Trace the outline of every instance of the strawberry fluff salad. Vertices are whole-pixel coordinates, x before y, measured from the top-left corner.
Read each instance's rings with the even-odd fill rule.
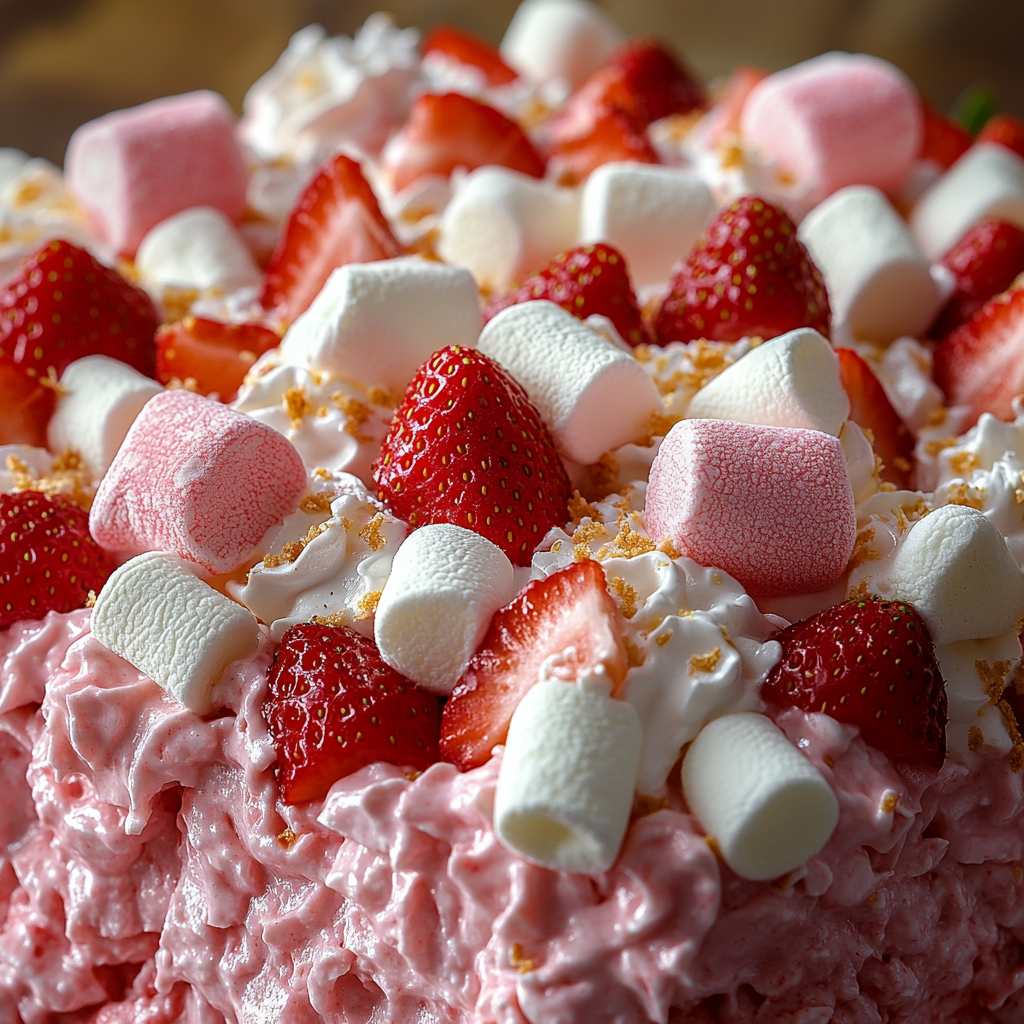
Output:
[[[0,1024],[1020,1024],[1024,1001],[1024,125],[1007,113],[968,128],[934,110],[899,69],[869,54],[829,53],[773,74],[747,67],[705,86],[657,39],[629,39],[588,0],[524,0],[498,48],[449,26],[421,35],[375,14],[352,39],[305,28],[248,94],[240,121],[219,95],[199,91],[108,114],[76,130],[63,168],[0,149]]]

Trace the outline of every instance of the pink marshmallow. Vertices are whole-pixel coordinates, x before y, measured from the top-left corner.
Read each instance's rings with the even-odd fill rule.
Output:
[[[678,422],[667,435],[652,466],[646,497],[646,528],[655,541],[669,540],[680,552],[705,566],[720,568],[735,578],[754,596],[778,596],[816,592],[828,588],[843,575],[853,551],[856,533],[856,511],[842,446],[838,438],[816,430],[751,425],[730,421],[693,419]]]
[[[155,551],[171,551],[219,575],[238,568],[271,527],[293,512],[306,487],[306,473],[297,451],[282,434],[248,416],[184,390],[174,390],[152,397],[135,420],[97,491],[90,515],[90,531],[101,546],[127,554]]]
[[[916,90],[907,77],[893,65],[875,56],[834,52],[819,56],[767,77],[754,87],[742,108],[741,129],[744,139],[764,156],[793,175],[798,183],[809,190],[808,201],[818,202],[839,189],[852,184],[869,184],[891,193],[904,182],[919,151],[923,129],[921,106]]]
[[[64,163],[68,186],[85,209],[94,227],[106,243],[126,254],[133,254],[144,236],[154,225],[183,210],[203,206],[216,208],[236,222],[242,215],[246,202],[247,171],[235,138],[235,118],[223,98],[210,91],[200,91],[149,102],[133,108],[113,112],[80,126],[71,137]]]

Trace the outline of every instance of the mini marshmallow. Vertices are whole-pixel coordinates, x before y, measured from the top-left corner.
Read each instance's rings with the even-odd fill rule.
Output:
[[[813,329],[800,328],[760,345],[732,364],[696,393],[687,412],[688,418],[727,420],[771,426],[813,429],[838,436],[850,412],[849,399],[842,385],[838,360],[829,342]]]
[[[924,253],[930,260],[938,260],[973,226],[987,218],[997,218],[1013,223],[1024,230],[1024,162],[1019,155],[998,144],[984,143],[972,146],[921,198],[913,209],[910,219],[910,229]]]
[[[164,553],[150,552],[129,560],[112,573],[97,598],[91,619],[92,634],[105,646],[147,675],[187,709],[204,716],[214,710],[213,690],[228,664],[256,653],[260,632],[252,614],[199,579],[180,559]]]
[[[514,569],[506,555],[494,543],[471,531],[452,524],[432,524],[413,531],[398,550],[375,612],[374,637],[382,657],[390,666],[430,692],[448,696],[486,632],[495,612],[512,597]]]
[[[197,206],[215,206],[233,221],[239,220],[244,210],[248,175],[234,135],[234,116],[225,100],[213,92],[201,91],[155,100],[133,108],[112,112],[79,127],[71,137],[65,160],[67,186],[83,206],[102,240],[120,252],[133,254],[148,231],[172,215]]]
[[[705,566],[721,568],[739,581],[750,594],[767,597],[825,591],[843,575],[855,545],[856,512],[842,444],[836,437],[817,431],[704,419],[680,421],[669,431],[652,465],[646,496],[645,521],[649,535],[657,544],[668,539],[681,553]]]
[[[489,321],[478,339],[478,349],[501,364],[523,387],[553,434],[557,447],[569,458],[584,465],[595,462],[605,452],[642,439],[652,416],[661,411],[660,396],[652,380],[633,356],[622,350],[556,304],[541,299],[509,306]]]
[[[503,59],[521,74],[540,83],[563,78],[573,90],[605,62],[621,39],[621,34],[615,23],[596,5],[585,0],[524,0],[516,10],[501,43],[500,50]]]
[[[531,861],[553,870],[594,874],[609,870],[618,854],[629,821],[643,735],[635,709],[628,703],[608,697],[608,682],[601,676],[591,676],[574,683],[542,679],[526,693],[511,719],[496,790],[493,819],[496,835],[507,848]]]
[[[238,569],[268,530],[293,511],[306,488],[306,473],[297,451],[282,434],[250,417],[185,390],[171,390],[153,397],[136,418],[98,489],[90,513],[90,530],[101,547],[122,552],[171,551],[217,574]]]
[[[789,873],[822,850],[838,824],[839,804],[826,779],[765,715],[746,712],[719,717],[704,727],[690,746],[682,765],[682,788],[691,811],[715,843],[724,861],[738,876],[755,881],[765,881]]]
[[[575,244],[577,229],[578,199],[577,193],[505,168],[486,166],[474,170],[463,179],[441,218],[438,252],[447,262],[466,267],[485,291],[507,292],[520,280]]]
[[[101,355],[90,355],[68,364],[61,377],[56,407],[48,426],[48,444],[52,451],[59,452],[71,449],[78,451],[89,470],[98,478],[104,474],[113,460],[131,425],[147,402],[164,390],[160,385],[123,362]]]
[[[172,287],[202,290],[217,289],[224,292],[259,284],[262,275],[240,233],[222,212],[212,207],[198,207],[183,211],[161,222],[148,232],[139,246],[135,262],[145,284],[157,288]]]
[[[880,191],[870,186],[851,186],[838,191],[812,210],[801,223],[798,234],[825,279],[833,318],[834,335],[840,338],[889,342],[904,335],[916,337],[923,335],[938,311],[942,296],[926,261],[902,219]]]
[[[476,285],[467,270],[413,257],[359,264],[349,264],[336,269],[308,309],[291,326],[281,344],[281,360],[351,378],[367,387],[378,386],[401,394],[421,364],[435,351],[447,345],[475,346],[482,319]]]
[[[1024,610],[1024,576],[995,525],[982,512],[967,506],[946,504],[913,524],[895,557],[884,582],[879,580],[880,593],[913,605],[927,625],[934,644],[943,645],[963,640],[993,637],[1012,629]]]
[[[578,239],[583,243],[605,242],[617,248],[625,256],[633,285],[639,288],[668,281],[675,263],[686,256],[715,214],[717,207],[709,188],[695,172],[677,168],[628,162],[612,162],[597,168],[588,178],[581,190]]]

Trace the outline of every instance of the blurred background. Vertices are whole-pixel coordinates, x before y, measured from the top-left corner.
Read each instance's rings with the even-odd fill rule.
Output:
[[[383,6],[400,25],[427,28],[440,22],[452,23],[498,43],[519,0],[0,0],[0,146],[13,146],[60,163],[71,131],[79,124],[102,113],[162,96],[205,87],[221,92],[238,110],[248,85],[272,65],[294,31],[311,22],[320,22],[333,34],[354,32],[371,12]],[[1002,109],[1024,117],[1024,0],[598,0],[628,34],[652,33],[667,40],[707,82],[743,62],[773,71],[831,48],[872,52],[900,65],[939,109],[947,110],[966,86],[981,82],[995,89]]]

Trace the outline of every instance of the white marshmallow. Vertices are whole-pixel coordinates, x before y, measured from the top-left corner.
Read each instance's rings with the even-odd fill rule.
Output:
[[[850,402],[841,382],[839,362],[831,345],[814,329],[800,328],[754,348],[703,387],[694,397],[687,412],[689,418],[728,420],[770,426],[814,429],[838,437],[850,411]]]
[[[689,807],[709,836],[714,838],[723,859],[735,873],[750,880],[763,881],[788,873],[819,852],[833,833],[838,820],[839,808],[835,795],[822,775],[766,716],[747,712],[718,717],[703,728],[691,745],[682,764],[682,788]]]
[[[214,289],[225,292],[258,285],[262,276],[250,251],[238,230],[221,211],[210,207],[195,207],[176,214],[153,227],[143,238],[136,255],[135,264],[145,284],[155,288],[173,287],[203,290]]]
[[[577,232],[578,196],[576,190],[564,189],[505,168],[486,166],[474,170],[463,179],[441,218],[438,252],[447,262],[468,268],[483,289],[501,292],[507,291],[526,275],[539,269],[551,259],[574,245]]]
[[[463,269],[412,257],[360,264],[348,264],[335,270],[308,309],[292,324],[281,344],[281,360],[355,379],[366,387],[377,385],[401,393],[427,356],[447,345],[475,346],[481,322],[478,294],[472,276]]]
[[[840,190],[813,209],[802,222],[797,233],[825,279],[833,320],[834,337],[845,340],[856,338],[887,343],[902,335],[921,336],[928,327],[939,309],[940,292],[930,273],[929,265],[904,223],[880,190],[856,184]]]
[[[675,263],[686,256],[715,214],[717,207],[709,188],[695,172],[677,168],[627,162],[612,162],[597,168],[588,178],[581,191],[579,223],[579,240],[584,243],[605,242],[617,248],[626,258],[633,285],[639,288],[668,281]]]
[[[107,470],[134,420],[148,400],[164,390],[161,386],[123,362],[101,355],[90,355],[70,363],[61,375],[59,396],[54,413],[48,426],[48,446],[56,452],[72,449],[78,451],[89,470],[97,477],[101,477]]]
[[[575,88],[604,63],[621,39],[621,34],[615,23],[599,8],[586,0],[524,0],[516,10],[500,45],[501,55],[510,66],[528,78],[542,82],[560,78]]]
[[[510,724],[496,790],[493,821],[498,838],[508,849],[547,868],[579,873],[597,873],[609,870],[618,854],[629,821],[643,735],[635,709],[625,701],[611,699],[604,676],[591,676],[574,683],[543,679],[530,689],[517,707]]]
[[[963,505],[946,505],[934,510],[911,527],[895,557],[884,581],[880,581],[880,592],[913,605],[925,621],[935,645],[996,636],[1011,629],[1024,611],[1024,576],[994,523],[978,510]]]
[[[397,551],[375,613],[374,637],[382,657],[390,666],[430,692],[448,696],[489,627],[493,614],[512,597],[514,570],[509,558],[491,541],[463,527],[445,523],[428,525],[412,532]]]
[[[258,625],[249,611],[215,590],[192,573],[182,560],[167,553],[149,552],[129,560],[112,573],[97,598],[90,623],[97,640],[151,678],[187,709],[204,716],[214,709],[213,690],[228,664],[255,654],[259,640]]]
[[[974,225],[988,218],[997,218],[1008,221],[1024,229],[1024,161],[1015,153],[1000,145],[983,143],[971,147],[921,198],[914,208],[910,218],[910,228],[925,256],[934,261],[943,255]]]
[[[517,304],[506,308],[488,322],[478,340],[479,349],[502,365],[524,388],[552,433],[557,446],[568,458],[587,465],[596,461],[603,453],[643,438],[651,417],[662,409],[656,386],[637,360],[554,303],[542,300]]]

